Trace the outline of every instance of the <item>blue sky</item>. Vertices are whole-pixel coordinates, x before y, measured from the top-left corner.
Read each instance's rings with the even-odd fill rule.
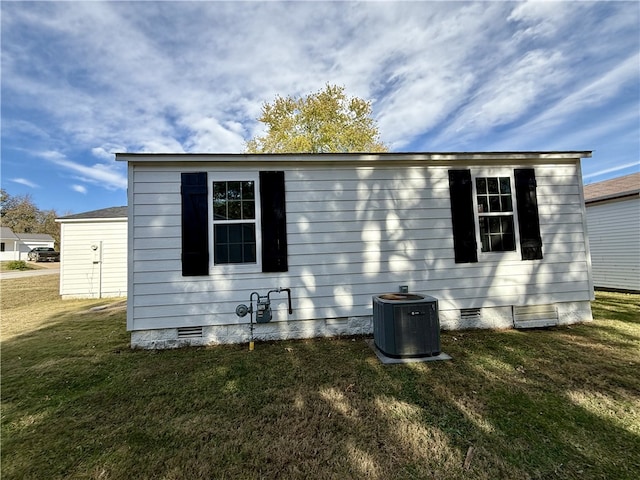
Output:
[[[30,194],[38,207],[66,214],[126,204],[126,165],[114,162],[114,152],[243,152],[246,141],[263,130],[257,119],[263,103],[272,101],[276,95],[300,96],[315,92],[328,83],[344,86],[347,94],[371,100],[383,141],[396,151],[594,150],[593,158],[582,161],[585,184],[640,171],[640,3],[636,2],[180,2],[1,2],[1,141],[1,184],[12,195]]]

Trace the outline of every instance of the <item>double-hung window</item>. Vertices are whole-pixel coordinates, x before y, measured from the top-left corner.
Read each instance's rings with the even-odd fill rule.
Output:
[[[256,201],[255,181],[251,180],[243,181],[214,181],[212,186],[213,198],[213,249],[214,265],[231,264],[255,264],[257,260]]]
[[[285,171],[229,172],[181,172],[181,218],[182,248],[181,255],[183,276],[204,276],[217,272],[236,271],[284,272],[288,271]]]
[[[495,252],[516,251],[516,246],[512,192],[510,177],[476,177],[475,181],[479,232],[482,252]]]
[[[511,259],[515,252],[519,252],[523,260],[539,260],[543,258],[536,190],[537,184],[534,168],[515,168],[512,175],[505,169],[486,170],[473,176],[471,169],[453,169],[448,171],[452,227],[454,247],[454,259],[456,263],[474,263],[479,261],[478,251],[494,258],[492,252],[514,252],[503,254]]]

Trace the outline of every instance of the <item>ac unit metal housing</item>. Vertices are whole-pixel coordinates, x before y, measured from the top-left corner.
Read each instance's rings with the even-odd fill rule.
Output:
[[[440,355],[440,330],[437,299],[426,295],[406,293],[387,293],[373,296],[373,321],[375,346],[386,356],[394,358],[412,358],[434,356]]]

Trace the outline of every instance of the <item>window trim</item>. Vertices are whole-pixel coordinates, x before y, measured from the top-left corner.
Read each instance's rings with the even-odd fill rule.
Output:
[[[209,274],[258,273],[262,272],[262,232],[260,190],[259,171],[235,172],[225,172],[207,171],[208,178],[207,193],[208,215],[209,247]],[[214,190],[212,185],[216,182],[223,182],[236,181],[243,182],[250,181],[254,182],[255,212],[256,262],[252,263],[237,263],[215,264],[215,243],[213,197]],[[244,220],[235,223],[251,223]]]
[[[475,169],[471,168],[472,192],[472,198],[476,240],[476,247],[478,258],[478,262],[486,261],[505,260],[521,260],[521,251],[519,227],[519,221],[517,209],[517,204],[514,168],[493,168]],[[487,178],[490,177],[506,177],[510,179],[512,209],[513,219],[514,237],[515,249],[507,251],[490,251],[486,252],[482,250],[482,242],[480,230],[480,215],[478,210],[478,206],[476,180],[479,178]]]

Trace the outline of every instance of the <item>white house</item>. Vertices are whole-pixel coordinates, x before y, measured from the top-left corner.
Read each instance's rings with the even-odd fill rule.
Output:
[[[116,154],[116,160],[128,162],[129,239],[127,324],[133,347],[154,348],[248,341],[252,327],[255,339],[293,338],[372,332],[372,295],[397,291],[402,287],[438,298],[441,328],[498,328],[531,325],[566,324],[590,320],[593,294],[580,163],[589,151],[561,152],[326,154]],[[255,304],[271,290],[273,321],[249,326],[254,315],[237,316],[237,306]],[[284,290],[290,289],[292,304],[291,314]]]
[[[15,260],[27,260],[27,255],[30,250],[37,247],[46,247],[53,248],[55,243],[53,237],[48,234],[24,233],[15,233],[8,227],[0,227],[0,260],[6,261]]]
[[[20,260],[20,238],[8,227],[0,227],[0,260],[5,261]]]
[[[592,262],[594,285],[599,288],[621,290],[640,291],[640,172],[629,175],[584,186],[588,231]]]
[[[61,249],[60,294],[63,299],[72,298],[88,298],[121,297],[126,296],[127,288],[127,206],[102,209],[63,217],[55,220],[61,224]]]

